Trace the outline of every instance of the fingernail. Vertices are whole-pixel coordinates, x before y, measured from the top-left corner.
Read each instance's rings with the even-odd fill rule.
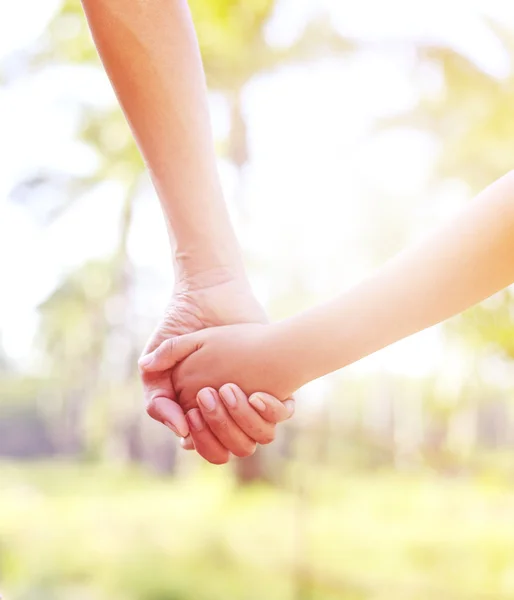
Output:
[[[188,451],[196,449],[195,448],[195,447],[190,434],[189,433],[187,437],[183,437],[180,441],[182,448]]]
[[[289,415],[291,416],[294,412],[295,408],[295,404],[294,400],[290,399],[284,402],[284,404],[288,410]]]
[[[225,386],[220,389],[220,394],[226,405],[231,408],[235,408],[237,404],[237,397],[234,391],[231,386]]]
[[[216,400],[213,393],[210,389],[203,389],[198,393],[197,398],[200,404],[204,407],[206,411],[211,412],[216,408]]]
[[[249,401],[250,404],[257,410],[263,413],[266,409],[266,404],[258,394],[253,394],[255,395],[250,396]]]
[[[197,431],[201,431],[204,427],[204,422],[201,414],[198,409],[193,409],[188,412],[187,417],[188,421],[193,429]]]
[[[179,437],[181,437],[181,435],[178,431],[173,424],[168,421],[165,421],[164,423],[173,433]]]
[[[140,358],[138,362],[139,366],[143,368],[149,366],[152,362],[154,358],[153,352]]]

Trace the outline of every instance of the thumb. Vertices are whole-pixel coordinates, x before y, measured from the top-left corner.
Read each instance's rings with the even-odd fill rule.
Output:
[[[154,351],[142,357],[139,361],[139,368],[147,372],[164,371],[174,368],[177,364],[199,349],[200,345],[200,340],[198,336],[194,334],[179,336],[170,338],[161,343]]]

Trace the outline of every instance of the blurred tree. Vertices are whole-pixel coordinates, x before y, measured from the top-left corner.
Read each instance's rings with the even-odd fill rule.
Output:
[[[441,145],[434,172],[434,182],[443,182],[453,179],[464,181],[475,194],[514,167],[514,114],[512,110],[514,103],[514,32],[489,20],[485,22],[497,37],[510,61],[508,71],[502,76],[495,75],[481,68],[468,58],[447,46],[421,46],[417,48],[419,74],[422,87],[419,104],[411,110],[388,121],[387,125],[419,129],[436,137]],[[462,340],[476,349],[499,352],[510,359],[514,359],[514,298],[512,289],[508,289],[491,301],[483,303],[450,322],[448,329]]]
[[[433,181],[435,188],[452,180],[463,182],[468,186],[470,195],[477,193],[514,167],[514,113],[514,65],[512,59],[514,48],[514,32],[492,21],[484,19],[484,23],[498,39],[509,61],[508,69],[502,76],[493,74],[480,67],[469,58],[447,46],[421,45],[417,47],[417,81],[421,83],[419,103],[411,110],[387,121],[387,126],[415,128],[435,137],[439,145],[439,152],[434,166]],[[446,407],[445,421],[437,420],[432,408],[430,419],[438,424],[440,434],[444,429],[444,447],[440,443],[436,453],[439,461],[444,458],[447,431],[453,428],[459,429],[463,417],[476,426],[468,437],[475,444],[484,443],[475,434],[488,426],[488,411],[484,407],[493,397],[483,382],[477,382],[473,374],[491,354],[499,355],[511,362],[514,358],[514,291],[510,288],[446,323],[446,332],[468,352],[470,375],[461,392],[459,400]]]
[[[435,179],[457,178],[467,183],[474,192],[481,190],[497,178],[511,169],[514,161],[514,147],[511,140],[514,136],[514,116],[511,109],[514,101],[514,73],[512,59],[514,48],[514,31],[507,30],[495,23],[486,21],[492,33],[496,35],[510,61],[508,72],[502,76],[496,75],[480,67],[469,58],[447,46],[422,45],[417,47],[417,79],[420,84],[420,100],[414,108],[394,118],[387,124],[418,129],[436,137],[440,144],[440,151],[434,174]]]

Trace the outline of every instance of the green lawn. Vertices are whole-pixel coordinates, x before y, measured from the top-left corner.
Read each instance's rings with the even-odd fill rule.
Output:
[[[225,469],[207,468],[191,479],[164,479],[140,472],[68,465],[5,465],[0,466],[0,590],[6,600],[301,600],[483,600],[512,600],[514,596],[514,491],[505,485],[392,474],[334,475],[309,474],[309,497],[300,503],[296,495],[264,486],[238,490]]]

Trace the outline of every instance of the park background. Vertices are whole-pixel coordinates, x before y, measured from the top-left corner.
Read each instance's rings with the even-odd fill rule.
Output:
[[[309,386],[299,394],[297,416],[281,428],[278,440],[249,459],[217,468],[179,450],[167,430],[145,417],[135,361],[172,292],[172,274],[164,225],[147,175],[96,55],[78,0],[20,0],[0,5],[0,592],[6,600],[434,600],[505,600],[514,598],[514,297],[509,289],[453,320],[415,336]],[[191,0],[209,85],[212,120],[226,196],[256,294],[275,319],[325,300],[363,278],[394,254],[455,214],[476,193],[514,165],[514,4],[508,0],[443,1],[371,0]]]

